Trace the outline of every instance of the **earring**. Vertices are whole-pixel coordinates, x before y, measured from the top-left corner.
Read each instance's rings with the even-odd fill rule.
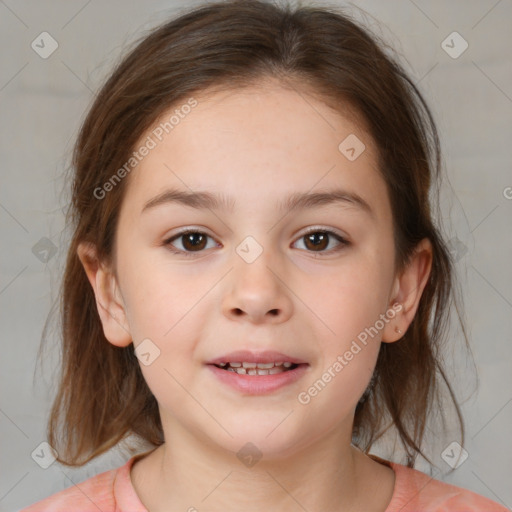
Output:
[[[402,330],[397,327],[395,327],[395,332],[398,334],[402,334]]]

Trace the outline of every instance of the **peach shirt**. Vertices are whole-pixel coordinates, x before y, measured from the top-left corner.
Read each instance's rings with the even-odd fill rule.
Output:
[[[368,454],[371,458],[392,468],[396,475],[394,491],[386,512],[511,512],[507,508],[485,497],[470,491],[435,479],[418,470],[382,459],[372,454]],[[22,510],[21,512],[97,512],[148,512],[136,493],[130,478],[130,470],[134,460],[146,454],[142,454],[131,458],[126,464],[116,469],[104,472],[72,487],[65,489]]]

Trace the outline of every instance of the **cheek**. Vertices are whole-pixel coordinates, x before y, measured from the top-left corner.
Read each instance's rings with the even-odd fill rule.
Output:
[[[130,305],[130,325],[135,347],[151,339],[151,349],[155,354],[154,360],[146,366],[140,358],[141,371],[148,386],[161,405],[170,410],[179,409],[188,398],[184,389],[190,389],[191,380],[193,375],[192,368],[199,364],[196,352],[197,340],[201,338],[197,314],[202,308],[197,306],[198,300],[206,291],[187,286],[178,279],[170,284],[154,275],[143,276],[134,282],[134,291]]]
[[[334,409],[328,413],[334,419],[346,412],[346,405],[354,408],[370,380],[379,352],[384,324],[380,316],[386,312],[388,287],[392,268],[374,252],[368,255],[356,254],[328,276],[324,276],[320,281],[313,281],[313,292],[307,305],[314,314],[315,336],[321,356],[314,377],[310,382],[313,386],[304,399],[318,402],[317,406],[323,405],[329,410],[329,403],[343,403],[343,410]]]
[[[318,340],[319,345],[319,351],[323,354],[321,359],[303,388],[298,398],[299,403],[314,410],[322,411],[327,423],[336,423],[352,411],[366,388],[371,378],[377,359],[380,347],[380,333],[367,328],[358,328],[364,321],[364,316],[355,311],[346,311],[338,317],[338,323],[334,325],[337,330],[336,336],[324,337]]]
[[[165,258],[150,258],[148,254],[138,254],[126,259],[121,263],[124,281],[123,287],[129,324],[132,331],[133,338],[137,340],[149,337],[165,345],[171,337],[175,339],[177,328],[182,326],[183,321],[192,311],[208,290],[208,280],[199,276],[191,276],[166,264]]]
[[[303,301],[312,312],[318,326],[317,333],[322,334],[320,339],[332,339],[342,346],[358,335],[361,331],[374,325],[387,306],[387,296],[391,273],[388,265],[380,264],[376,257],[366,257],[358,253],[347,259],[334,272],[331,268],[324,275],[306,276],[296,294],[307,299]]]

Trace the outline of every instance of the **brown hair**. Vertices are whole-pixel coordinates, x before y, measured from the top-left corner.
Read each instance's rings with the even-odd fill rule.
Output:
[[[407,465],[412,468],[417,453],[424,455],[421,448],[428,414],[439,399],[440,377],[445,381],[458,416],[464,443],[464,422],[441,362],[440,350],[446,337],[451,302],[455,297],[453,262],[430,210],[429,191],[441,181],[440,145],[433,117],[420,92],[395,58],[385,53],[387,45],[339,10],[328,7],[293,7],[252,0],[236,0],[203,4],[154,30],[132,49],[101,88],[83,124],[74,149],[72,195],[67,221],[73,229],[61,290],[62,374],[48,425],[48,439],[64,464],[80,465],[108,450],[128,435],[135,434],[157,447],[164,441],[157,403],[145,382],[132,347],[118,348],[105,339],[92,288],[76,252],[80,241],[93,243],[101,260],[112,263],[117,220],[127,180],[122,180],[100,201],[93,192],[108,180],[130,157],[137,141],[167,109],[194,94],[215,87],[226,91],[270,78],[304,88],[341,112],[350,108],[362,119],[378,150],[379,168],[387,184],[393,215],[397,272],[405,267],[417,244],[424,238],[430,239],[433,249],[432,270],[414,319],[401,341],[382,344],[372,382],[356,409],[352,442],[366,452],[391,426],[396,428],[407,455]],[[455,307],[467,342],[467,338],[459,307]]]

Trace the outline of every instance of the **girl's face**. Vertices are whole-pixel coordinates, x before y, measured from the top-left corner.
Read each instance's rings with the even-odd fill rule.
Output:
[[[159,403],[165,434],[183,431],[237,453],[248,441],[266,455],[285,454],[332,434],[350,442],[355,408],[371,377],[382,340],[391,342],[401,337],[393,333],[399,316],[392,307],[396,297],[392,216],[386,186],[377,169],[377,156],[371,139],[358,126],[305,93],[272,85],[196,97],[172,108],[140,140],[140,164],[131,172],[116,235],[116,257],[119,312],[117,321],[127,326],[126,336],[109,340],[121,346],[133,342],[139,353],[143,375]],[[302,362],[296,369],[275,368],[270,375],[240,375],[212,363]],[[187,229],[196,234],[181,235]]]

